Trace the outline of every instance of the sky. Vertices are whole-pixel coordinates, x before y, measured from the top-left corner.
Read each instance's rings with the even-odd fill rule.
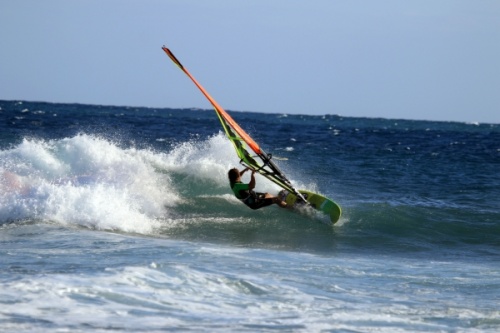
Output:
[[[206,1],[198,0],[1,0],[0,5],[0,99],[165,108],[212,108],[199,91],[162,51],[161,46],[166,45],[193,75],[226,110],[313,115],[334,114],[345,116],[492,123],[500,123],[500,0],[387,0],[375,1],[345,0],[255,0],[251,1],[217,0]]]

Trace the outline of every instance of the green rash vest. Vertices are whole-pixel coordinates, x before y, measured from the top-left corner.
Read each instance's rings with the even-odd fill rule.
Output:
[[[243,200],[247,198],[249,194],[249,185],[244,183],[238,182],[237,182],[232,185],[232,189],[235,195],[238,199]],[[241,191],[246,191],[246,194],[243,198]]]

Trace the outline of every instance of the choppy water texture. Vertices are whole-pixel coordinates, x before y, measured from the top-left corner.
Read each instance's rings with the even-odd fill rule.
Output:
[[[191,331],[264,332],[268,331],[321,332],[495,332],[500,330],[500,127],[495,124],[475,124],[319,116],[231,112],[235,119],[267,150],[298,188],[321,192],[342,205],[344,217],[333,227],[321,216],[294,213],[274,207],[252,212],[232,196],[226,180],[226,170],[239,164],[230,142],[222,134],[216,114],[210,110],[184,110],[0,101],[0,330],[16,332],[55,331],[87,332],[122,331],[136,332]],[[277,193],[277,186],[258,176],[258,189]]]

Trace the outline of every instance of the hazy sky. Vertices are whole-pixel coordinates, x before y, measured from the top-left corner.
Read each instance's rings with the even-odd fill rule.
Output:
[[[205,0],[87,0],[83,1],[49,0],[1,0],[0,7],[0,99],[180,108],[191,107],[210,109],[210,105],[186,77],[160,49],[164,43],[223,107],[230,110],[300,114],[336,114],[351,116],[500,123],[500,0],[336,1],[255,0],[251,1]]]

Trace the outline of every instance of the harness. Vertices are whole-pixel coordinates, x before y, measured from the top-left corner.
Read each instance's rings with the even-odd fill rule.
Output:
[[[262,207],[266,206],[272,203],[272,201],[269,203],[266,202],[264,198],[264,193],[257,193],[249,189],[249,185],[241,182],[233,183],[231,188],[236,197],[249,207],[253,209],[258,209]],[[247,195],[242,197],[242,192]]]
[[[247,205],[251,206],[252,205],[257,201],[259,200],[259,194],[254,192],[255,191],[249,190],[249,185],[241,182],[237,182],[233,184],[232,188],[233,192],[237,198]],[[243,197],[241,192],[244,191],[248,194],[247,195]]]

